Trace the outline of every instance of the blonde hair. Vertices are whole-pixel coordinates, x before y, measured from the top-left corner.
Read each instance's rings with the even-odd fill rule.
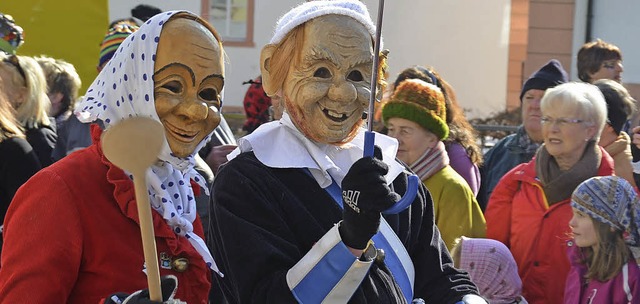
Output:
[[[12,74],[10,82],[14,89],[25,88],[26,94],[15,109],[16,111],[16,117],[23,128],[37,128],[43,125],[47,126],[51,124],[48,115],[48,111],[50,107],[50,101],[47,95],[47,85],[44,74],[40,66],[33,58],[25,56],[17,56],[20,67],[24,73],[24,79],[17,69],[8,69]],[[12,64],[5,62],[7,55],[3,55],[1,63],[4,66]]]
[[[559,109],[568,108],[578,115],[578,118],[590,123],[598,129],[593,139],[597,142],[600,140],[600,136],[607,120],[607,105],[603,95],[597,87],[591,84],[575,82],[568,82],[546,90],[540,104],[540,108],[543,113],[551,111],[553,109]]]
[[[8,101],[4,93],[0,92],[0,143],[6,139],[15,137],[25,138],[23,131],[15,117],[14,111],[12,107]]]
[[[598,241],[596,245],[596,251],[590,247],[582,248],[585,257],[582,262],[587,266],[588,270],[584,277],[591,279],[595,279],[601,281],[607,281],[615,277],[621,270],[625,263],[627,263],[630,257],[630,251],[623,239],[622,232],[606,224],[591,218]]]

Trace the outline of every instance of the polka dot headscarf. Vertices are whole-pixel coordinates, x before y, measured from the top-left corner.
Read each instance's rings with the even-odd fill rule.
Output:
[[[81,122],[103,121],[106,131],[113,124],[130,117],[149,117],[160,122],[155,109],[153,76],[156,53],[162,27],[174,14],[185,11],[170,11],[158,14],[144,23],[139,30],[126,38],[116,51],[113,57],[90,86],[85,96],[76,108],[76,114]],[[218,272],[217,267],[204,241],[194,233],[192,224],[196,217],[196,204],[190,180],[195,181],[208,193],[204,180],[194,168],[194,154],[211,138],[211,133],[198,145],[193,154],[185,158],[180,158],[173,155],[166,139],[159,157],[161,162],[153,165],[147,172],[147,184],[151,205],[167,222],[176,234],[187,238],[211,268]]]

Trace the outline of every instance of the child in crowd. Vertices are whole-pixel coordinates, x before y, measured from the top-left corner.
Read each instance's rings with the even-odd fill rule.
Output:
[[[508,248],[500,242],[495,240],[482,238],[468,238],[463,236],[457,239],[455,244],[451,252],[454,265],[457,268],[468,272],[472,280],[477,286],[481,296],[488,300],[489,304],[525,304],[529,303],[522,296],[522,283],[518,273],[518,269],[515,261]]]
[[[573,241],[568,242],[568,252],[571,266],[566,285],[564,303],[602,303],[615,304],[638,303],[640,299],[640,272],[637,262],[640,257],[640,201],[633,187],[624,178],[613,176],[592,177],[579,185],[573,193],[571,203],[573,210],[573,216],[569,224],[572,230]]]

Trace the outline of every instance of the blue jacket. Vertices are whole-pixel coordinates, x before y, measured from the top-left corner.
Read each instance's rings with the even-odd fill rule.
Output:
[[[484,163],[480,169],[481,177],[481,185],[477,197],[478,202],[483,211],[485,210],[491,194],[501,178],[508,172],[519,164],[529,162],[534,156],[536,151],[527,150],[528,147],[521,144],[521,137],[528,136],[523,126],[520,126],[517,132],[502,139],[484,155]]]

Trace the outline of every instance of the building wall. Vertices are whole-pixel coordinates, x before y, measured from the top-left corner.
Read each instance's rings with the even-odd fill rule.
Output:
[[[503,111],[505,106],[507,80],[511,7],[511,0],[452,0],[444,1],[426,0],[422,1],[396,0],[385,2],[383,33],[385,47],[390,49],[390,73],[392,80],[402,69],[415,65],[431,65],[455,88],[459,104],[467,111],[467,117],[485,117],[493,113]],[[372,16],[377,16],[377,0],[367,0]]]
[[[509,72],[506,110],[511,111],[521,106],[520,96],[523,83],[536,71],[551,59],[558,59],[568,73],[572,63],[572,42],[574,22],[574,5],[573,0],[512,0],[510,48],[509,59]]]
[[[529,0],[511,0],[511,19],[509,45],[508,80],[507,85],[506,110],[511,111],[519,107],[520,103],[519,97],[524,79],[524,65],[526,61],[528,53],[529,11]]]
[[[554,58],[559,60],[568,73],[572,63],[572,40],[573,34],[574,0],[530,0],[530,11],[528,45],[528,56],[525,65],[524,73],[527,77],[537,70],[549,60]]]

